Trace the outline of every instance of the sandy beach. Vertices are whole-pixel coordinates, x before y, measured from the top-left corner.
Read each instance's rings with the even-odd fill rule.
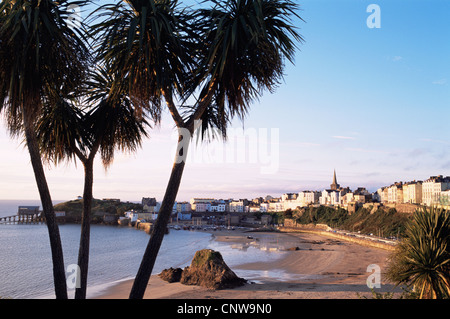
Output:
[[[195,286],[188,286],[178,283],[168,283],[160,279],[156,273],[152,275],[144,298],[149,299],[357,299],[363,296],[371,299],[372,295],[366,283],[368,277],[371,273],[367,272],[367,266],[375,264],[381,268],[381,288],[374,291],[379,292],[393,292],[393,286],[384,281],[383,274],[390,251],[369,247],[308,233],[276,233],[276,243],[282,246],[284,250],[297,247],[297,250],[287,250],[280,259],[263,262],[245,263],[231,268],[235,271],[242,270],[251,273],[262,274],[259,278],[254,276],[244,286],[233,289],[213,290]],[[257,245],[261,242],[267,243],[267,237],[275,241],[273,233],[231,231],[224,230],[214,232],[215,240],[235,245]],[[94,299],[127,299],[133,282],[129,279],[107,289]],[[401,292],[400,288],[396,290],[397,294]]]

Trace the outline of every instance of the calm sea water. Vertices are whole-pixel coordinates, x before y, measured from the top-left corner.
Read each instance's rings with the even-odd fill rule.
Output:
[[[21,298],[54,298],[51,257],[47,228],[45,224],[25,225],[0,225],[0,297]],[[127,227],[92,225],[91,232],[90,264],[88,282],[88,297],[94,297],[104,289],[119,281],[132,278],[136,275],[140,262],[149,239],[149,235],[142,231]],[[211,234],[200,232],[171,230],[165,237],[153,271],[154,275],[166,268],[173,267],[182,268],[189,265],[196,251],[205,248],[210,248],[221,252],[225,261],[230,267],[248,262],[273,260],[282,256],[282,252],[274,253],[254,247],[245,247],[216,242]],[[71,264],[76,264],[81,227],[77,225],[60,225],[60,230],[66,267]],[[10,207],[17,211],[17,203],[7,203],[2,207],[0,200],[0,216],[10,216]],[[39,205],[39,203],[22,202],[18,205]],[[247,273],[240,274],[238,270],[234,270],[237,274],[248,279]],[[73,291],[69,291],[69,295],[73,296]]]
[[[16,215],[18,211],[18,207],[21,206],[39,206],[42,210],[42,206],[40,200],[0,200],[0,217],[4,217]],[[65,202],[65,200],[54,200],[53,203],[55,205],[59,203]]]

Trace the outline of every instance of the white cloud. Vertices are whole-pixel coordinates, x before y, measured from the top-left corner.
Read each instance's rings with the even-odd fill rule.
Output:
[[[332,138],[339,139],[353,140],[357,139],[355,137],[343,136],[332,136]]]
[[[389,56],[388,55],[387,60],[393,62],[398,62],[404,59],[403,58],[402,56]]]
[[[447,84],[447,79],[445,78],[437,80],[436,80],[432,82],[432,84],[437,85],[443,85]]]
[[[376,150],[361,148],[345,148],[345,150],[349,151],[365,153],[375,153],[384,154],[388,154],[388,152],[383,150]]]
[[[419,141],[435,143],[441,144],[448,145],[450,144],[450,141],[442,140],[433,139],[427,138],[422,138],[420,139],[419,140]]]
[[[282,143],[286,146],[291,147],[312,147],[319,146],[322,144],[311,142],[297,142],[293,141],[295,142],[286,142]]]

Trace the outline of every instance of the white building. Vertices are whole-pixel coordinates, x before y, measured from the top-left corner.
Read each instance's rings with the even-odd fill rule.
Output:
[[[278,205],[278,207],[276,204],[272,204],[272,207],[274,207],[274,209],[280,209],[281,211],[289,209],[293,210],[300,206],[301,206],[301,203],[298,199],[298,193],[288,193],[282,195],[281,200]]]
[[[295,201],[297,199],[298,195],[297,193],[286,193],[281,196],[281,201]]]
[[[245,208],[246,204],[244,200],[234,200],[229,203],[229,212],[242,213],[246,212],[245,211]]]
[[[420,204],[422,203],[422,182],[420,181],[417,182],[415,181],[403,184],[403,203]]]
[[[139,219],[140,220],[156,220],[158,214],[153,212],[141,212],[133,211],[134,210],[125,212],[125,217],[130,219],[131,222],[135,222]]]
[[[422,183],[422,203],[428,206],[436,205],[440,204],[441,196],[442,192],[450,189],[450,176],[444,177],[441,175],[437,176],[432,176],[428,179]]]
[[[388,202],[391,203],[403,203],[403,184],[402,182],[398,182],[388,187]]]
[[[329,190],[323,190],[320,199],[320,204],[323,205],[339,205],[341,200],[341,196],[340,192],[341,191],[328,189]]]
[[[224,201],[215,201],[210,204],[210,211],[213,212],[225,212],[226,210],[226,205]]]
[[[268,212],[280,212],[285,210],[284,205],[285,204],[281,201],[276,201],[272,200],[269,204]]]
[[[207,212],[211,211],[211,203],[209,202],[197,202],[193,205],[190,207],[195,206],[195,211],[198,212]]]
[[[269,210],[269,206],[270,206],[269,202],[264,202],[260,204],[260,212],[268,212]]]
[[[340,203],[344,206],[348,206],[348,204],[355,201],[354,193],[352,192],[348,192],[348,193],[342,196],[340,196]]]
[[[304,191],[297,193],[287,193],[282,195],[281,200],[282,206],[283,204],[282,210],[292,209],[293,210],[299,207],[304,207],[310,205],[308,204],[313,204],[318,203],[321,195],[320,192],[314,191]]]
[[[202,204],[210,204],[211,207],[211,203],[216,199],[212,198],[191,198],[190,202],[189,202],[191,205],[191,209],[197,211],[205,212],[207,208],[205,208],[206,206]],[[200,204],[199,211],[197,208],[197,204]]]
[[[382,203],[386,203],[388,200],[388,187],[382,187],[378,189],[377,192],[379,199],[380,202]]]
[[[297,200],[302,204],[299,206],[303,207],[304,206],[308,206],[309,204],[313,204],[318,203],[321,196],[321,193],[317,191],[301,191],[303,192],[299,192],[298,195]]]
[[[260,204],[252,203],[248,206],[248,212],[252,213],[259,212],[261,211]]]
[[[341,185],[337,183],[336,172],[335,170],[334,172],[333,179],[329,189],[323,190],[321,194],[320,200],[319,200],[321,205],[331,205],[335,206],[342,205],[343,197],[345,195],[350,192],[350,191],[349,187],[344,188],[340,186]]]
[[[450,209],[450,189],[441,192],[440,201],[441,206],[445,209]]]
[[[133,211],[129,211],[125,212],[125,217],[130,219],[131,222],[133,222],[137,221],[138,217],[138,212],[131,210]]]

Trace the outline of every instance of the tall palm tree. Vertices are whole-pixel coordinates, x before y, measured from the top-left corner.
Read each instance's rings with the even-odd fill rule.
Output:
[[[56,100],[58,95],[64,95],[74,89],[81,80],[85,77],[89,52],[77,29],[73,26],[68,25],[71,13],[66,10],[71,4],[84,5],[86,1],[14,0],[5,0],[0,3],[0,111],[4,113],[10,132],[14,135],[24,134],[31,161],[48,229],[52,254],[54,283],[56,298],[67,298],[67,290],[62,249],[59,230],[57,225],[51,197],[45,176],[36,135],[35,120],[40,113],[44,102],[52,103]]]
[[[233,116],[245,117],[251,102],[260,96],[264,90],[273,91],[281,79],[285,60],[293,61],[297,41],[302,40],[292,23],[291,17],[298,17],[296,10],[298,6],[289,0],[243,0],[213,1],[214,8],[194,11],[186,9],[180,11],[177,0],[129,0],[127,6],[122,2],[115,6],[103,7],[105,14],[111,15],[107,22],[96,24],[94,28],[101,37],[98,48],[101,58],[110,64],[113,71],[130,76],[129,93],[133,100],[151,101],[152,110],[161,109],[162,96],[179,131],[177,153],[161,207],[129,298],[142,298],[153,268],[182,178],[189,143],[199,120],[208,121],[201,126],[202,131],[209,127],[217,127],[226,137],[226,126]],[[195,98],[195,105],[189,108],[184,105],[190,96]],[[181,107],[176,107],[175,100],[181,100]]]
[[[433,299],[450,298],[450,212],[441,209],[433,208],[415,211],[413,219],[408,225],[406,233],[406,237],[398,246],[389,263],[387,275],[389,279],[398,285],[405,284],[412,287],[419,298]]]
[[[149,125],[144,114],[137,114],[130,99],[125,94],[117,94],[114,99],[110,96],[111,88],[114,77],[106,73],[102,68],[91,75],[91,79],[86,83],[84,94],[76,99],[62,100],[54,105],[47,105],[38,121],[37,130],[42,153],[47,161],[56,163],[67,160],[79,159],[84,168],[84,181],[83,204],[78,262],[80,269],[80,287],[76,287],[75,299],[86,299],[89,258],[91,213],[93,196],[94,162],[96,155],[100,153],[103,165],[107,168],[112,164],[116,150],[134,152],[141,146],[143,137],[147,137],[146,126]],[[81,102],[87,104],[85,108],[80,107]]]

